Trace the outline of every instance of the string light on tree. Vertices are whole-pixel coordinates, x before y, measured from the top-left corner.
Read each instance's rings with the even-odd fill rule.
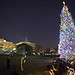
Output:
[[[74,54],[75,50],[75,29],[74,20],[72,18],[71,14],[68,10],[67,5],[66,7],[64,0],[63,2],[63,7],[60,15],[61,19],[60,21],[61,21],[60,27],[60,31],[59,34],[60,32],[59,40],[58,49],[58,53],[59,53],[61,58],[63,58],[70,59],[73,54]]]

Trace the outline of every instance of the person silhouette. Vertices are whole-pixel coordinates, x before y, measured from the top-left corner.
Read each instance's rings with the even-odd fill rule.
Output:
[[[10,56],[8,56],[7,59],[7,69],[10,69]]]

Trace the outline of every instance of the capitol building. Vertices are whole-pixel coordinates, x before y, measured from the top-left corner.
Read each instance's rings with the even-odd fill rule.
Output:
[[[32,47],[33,51],[36,51],[36,44],[35,43],[27,42],[28,41],[24,42],[19,42],[15,44],[13,42],[9,42],[6,40],[2,38],[0,38],[0,51],[6,51],[10,50],[11,51],[16,50],[16,46],[22,44],[26,44]]]

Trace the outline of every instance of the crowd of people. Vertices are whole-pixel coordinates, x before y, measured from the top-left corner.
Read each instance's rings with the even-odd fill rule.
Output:
[[[49,71],[49,75],[75,75],[74,71],[75,73],[75,59],[70,61],[70,60],[65,61],[65,60],[60,58],[59,56],[56,60],[55,58],[54,61],[52,64],[48,65],[47,66],[47,67]]]
[[[26,55],[22,56],[21,55],[20,64],[21,62],[20,67],[21,71],[23,71],[24,67],[23,65],[26,61]],[[11,58],[10,60],[10,55],[8,55],[7,60],[7,70],[10,70],[10,64]],[[18,71],[17,73],[16,68],[14,68],[13,73],[12,71],[11,75],[18,75]]]
[[[58,58],[53,60],[55,61],[51,64],[47,65],[48,70],[49,74],[50,75],[75,75],[75,59],[70,61],[70,60],[65,61],[65,60],[60,58],[59,56]],[[25,64],[26,60],[23,60],[27,57],[25,56],[21,56],[21,71],[23,71],[23,61]],[[8,56],[7,59],[7,69],[10,69],[10,56]],[[18,75],[18,72],[17,74],[16,69],[14,69],[14,72],[13,70],[12,75]]]

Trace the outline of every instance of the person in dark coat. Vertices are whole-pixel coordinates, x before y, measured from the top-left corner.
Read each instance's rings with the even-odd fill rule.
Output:
[[[8,56],[7,59],[7,69],[10,69],[10,56]]]
[[[57,75],[63,75],[63,71],[61,70],[63,70],[62,66],[63,67],[62,61],[60,57],[58,57],[56,61],[57,65]]]
[[[67,72],[66,63],[65,61],[62,61],[61,68],[62,68],[61,71],[62,69],[62,74],[65,75],[66,75]]]

